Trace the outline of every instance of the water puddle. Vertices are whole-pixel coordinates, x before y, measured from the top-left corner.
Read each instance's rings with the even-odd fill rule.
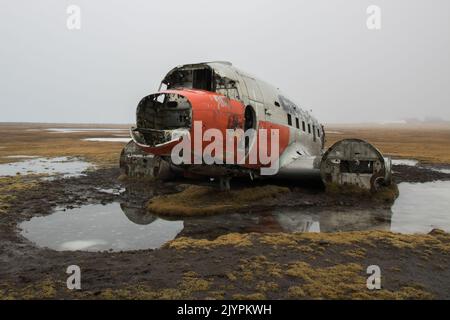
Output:
[[[194,238],[204,238],[213,239],[218,236],[230,233],[246,233],[250,232],[263,233],[284,232],[288,233],[305,232],[335,232],[369,230],[389,230],[390,226],[390,219],[392,214],[390,210],[343,210],[338,212],[334,210],[328,210],[313,208],[299,210],[297,209],[285,209],[265,212],[244,214],[229,214],[210,217],[189,218],[184,220],[184,228],[180,235],[187,236]]]
[[[19,173],[20,175],[33,174],[37,174],[58,175],[64,177],[62,178],[74,177],[82,175],[84,171],[94,166],[89,163],[76,158],[62,157],[58,157],[54,158],[32,158],[28,160],[3,164],[0,164],[0,176],[13,176]]]
[[[117,132],[128,131],[128,129],[112,128],[49,128],[44,130],[48,131],[60,133],[74,133],[93,132],[97,132],[110,131]]]
[[[260,233],[281,232],[332,232],[377,229],[389,230],[390,211],[384,210],[375,213],[361,210],[336,212],[331,210],[319,212],[312,210],[299,211],[289,210],[251,214],[227,214],[204,217],[168,220],[146,213],[144,209],[117,203],[105,205],[89,205],[64,211],[60,209],[48,216],[36,217],[24,222],[20,225],[21,233],[26,238],[39,246],[59,251],[71,251],[75,250],[92,251],[121,251],[159,248],[167,242],[179,236],[213,239],[223,234],[256,232]]]
[[[35,217],[28,221],[24,222],[20,225],[22,235],[39,246],[61,251],[72,251],[76,250],[91,251],[117,251],[147,249],[157,248],[175,237],[183,228],[183,221],[168,221],[152,217],[151,223],[145,224],[137,224],[131,221],[124,215],[118,202],[106,205],[89,205],[65,211],[59,210],[49,216],[41,217]]]
[[[103,137],[105,138],[86,138],[82,139],[83,141],[100,142],[122,142],[126,143],[130,141],[131,139],[130,137],[122,138],[117,137],[113,138]]]
[[[435,181],[426,183],[403,183],[399,184],[400,195],[392,207],[393,216],[391,222],[391,230],[395,232],[406,233],[427,233],[434,228],[438,228],[450,233],[450,181]]]
[[[105,189],[101,188],[97,188],[97,190],[104,193],[116,195],[120,195],[122,193],[126,191],[126,189],[124,188],[109,188]]]
[[[442,168],[432,168],[431,170],[442,173],[446,174],[450,174],[450,169]]]
[[[416,166],[419,162],[418,160],[412,159],[392,159],[392,165],[401,165],[412,166]]]
[[[399,183],[400,195],[391,209],[374,208],[368,209],[358,209],[346,208],[337,210],[332,208],[325,209],[316,207],[297,209],[293,208],[247,213],[235,213],[203,217],[181,218],[163,218],[148,213],[145,209],[145,200],[140,196],[133,198],[133,190],[113,189],[97,189],[102,192],[121,194],[127,199],[121,203],[116,202],[106,205],[88,205],[64,211],[58,210],[48,216],[36,217],[21,224],[22,235],[39,246],[57,250],[120,251],[158,248],[174,238],[184,236],[203,239],[212,239],[230,233],[241,233],[256,232],[260,233],[283,232],[334,232],[376,230],[383,230],[404,233],[427,233],[435,227],[450,232],[450,181],[437,181],[428,183]]]

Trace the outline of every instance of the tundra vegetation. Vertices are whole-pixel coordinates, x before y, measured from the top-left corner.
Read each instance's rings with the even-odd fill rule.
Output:
[[[306,299],[431,299],[436,297],[433,286],[423,281],[423,274],[432,271],[438,277],[446,275],[446,266],[449,261],[450,245],[450,234],[437,230],[427,235],[401,235],[384,231],[325,234],[304,233],[294,234],[277,233],[273,234],[229,234],[210,241],[202,239],[180,238],[168,243],[162,250],[168,251],[168,255],[179,257],[182,266],[178,273],[173,271],[174,266],[167,266],[173,281],[164,280],[149,273],[144,277],[140,277],[137,283],[117,283],[113,281],[103,284],[101,288],[70,291],[65,286],[65,282],[44,277],[39,281],[25,286],[3,281],[0,285],[0,298],[62,298],[141,299],[184,299],[188,298],[205,299],[262,299],[271,298]],[[378,290],[368,290],[366,286],[367,275],[366,268],[372,261],[380,261],[383,272],[382,288]],[[418,267],[410,264],[428,260],[428,264]],[[410,277],[411,267],[416,270],[415,278]],[[204,261],[207,256],[214,261]],[[200,259],[191,259],[196,255]]]
[[[388,124],[384,125],[371,124],[363,125],[327,125],[325,129],[331,132],[326,135],[328,146],[341,139],[357,137],[361,139],[366,140],[377,147],[384,155],[389,155],[396,158],[415,159],[425,163],[435,163],[450,164],[450,149],[448,146],[450,139],[450,123],[446,122],[441,124],[417,123],[419,124],[391,125]]]

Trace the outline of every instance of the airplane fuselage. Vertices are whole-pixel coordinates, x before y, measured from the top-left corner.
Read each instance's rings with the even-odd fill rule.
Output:
[[[222,135],[222,144],[212,154],[215,160],[212,167],[193,161],[188,165],[180,165],[183,169],[194,173],[212,176],[219,176],[238,173],[241,168],[247,170],[257,170],[268,165],[259,154],[264,153],[274,156],[275,151],[279,167],[283,167],[296,158],[310,159],[321,155],[324,144],[324,127],[308,112],[292,101],[277,88],[237,69],[229,63],[213,62],[179,66],[171,70],[163,80],[159,92],[143,98],[137,107],[137,127],[132,130],[133,141],[146,152],[168,160],[181,135],[189,133],[192,142],[193,158],[204,152],[213,141],[217,142],[216,135],[214,139],[203,136],[211,129]],[[227,134],[231,130],[238,131],[242,136],[242,131],[254,130],[256,134],[244,147],[243,158],[239,156],[236,145],[227,149]],[[256,161],[251,161],[251,154],[256,154]],[[200,142],[201,148],[194,150],[194,144],[198,147]],[[266,136],[260,136],[264,131]]]

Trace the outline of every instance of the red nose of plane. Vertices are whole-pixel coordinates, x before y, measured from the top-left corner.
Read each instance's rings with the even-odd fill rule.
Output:
[[[136,127],[131,128],[131,136],[136,144],[148,153],[160,156],[170,156],[173,147],[179,143],[183,136],[190,135],[191,142],[196,140],[198,134],[202,134],[209,129],[218,129],[225,138],[227,129],[244,129],[244,105],[240,102],[213,92],[189,89],[169,90],[146,96],[140,102],[137,108],[137,114]],[[202,142],[202,151],[205,146],[210,142]]]

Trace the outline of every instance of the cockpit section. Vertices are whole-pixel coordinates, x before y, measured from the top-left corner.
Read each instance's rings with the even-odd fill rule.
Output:
[[[177,69],[168,74],[165,79],[161,82],[166,85],[168,89],[172,89],[183,88],[204,90],[209,91],[213,91],[214,86],[213,79],[213,70],[208,67],[202,68],[187,68]]]
[[[239,91],[235,80],[219,75],[214,69],[207,65],[190,65],[177,68],[168,73],[161,83],[161,90],[170,89],[179,89],[179,88],[203,90],[211,92],[215,92],[223,95],[231,99],[239,99]]]

